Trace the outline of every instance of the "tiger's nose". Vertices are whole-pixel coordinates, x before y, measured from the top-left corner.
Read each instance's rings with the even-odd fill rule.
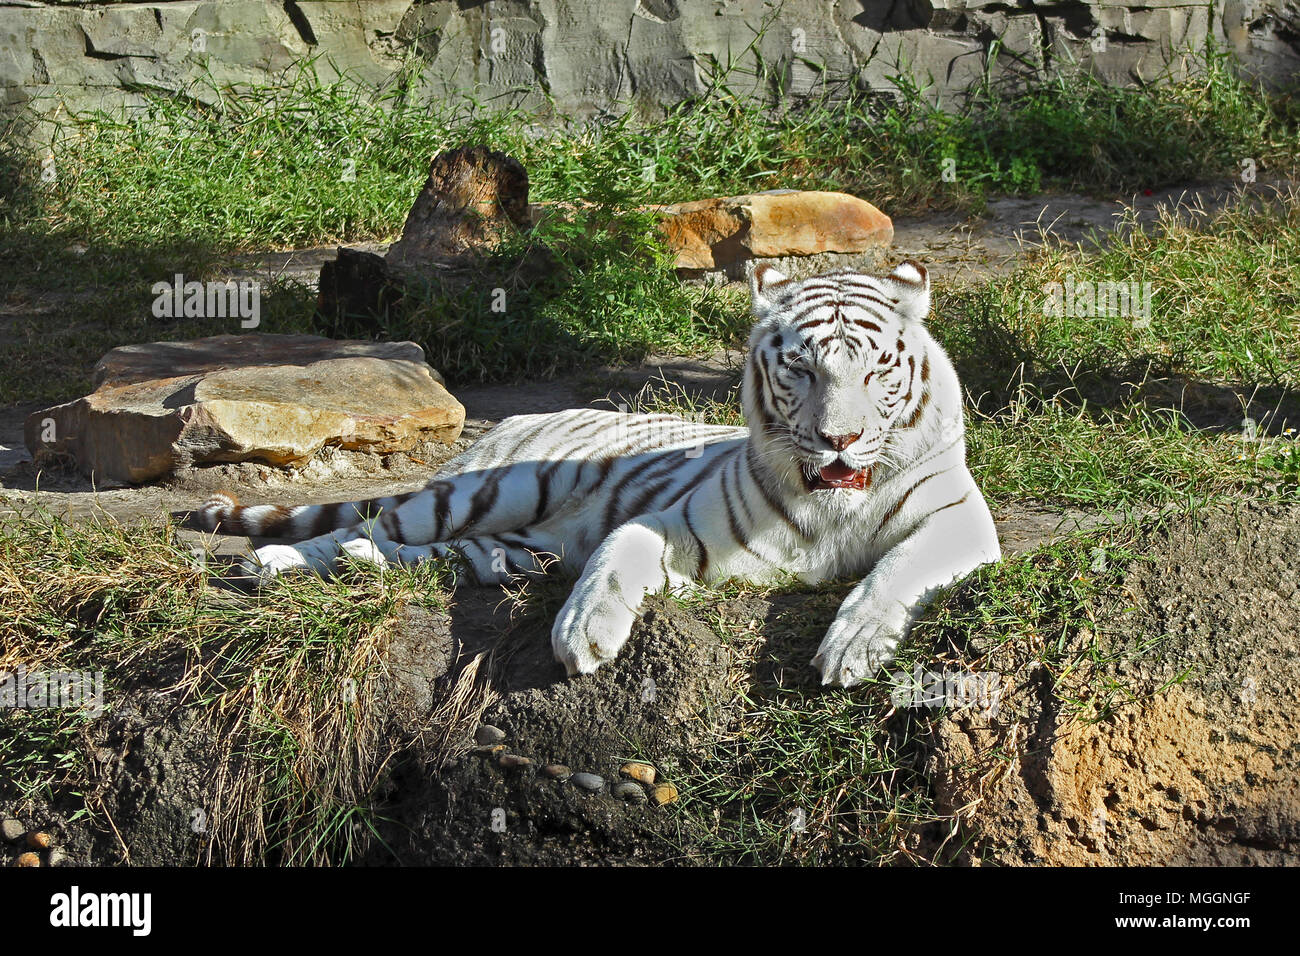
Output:
[[[862,430],[855,434],[830,435],[819,431],[819,435],[837,451],[842,451],[860,438],[863,433]]]

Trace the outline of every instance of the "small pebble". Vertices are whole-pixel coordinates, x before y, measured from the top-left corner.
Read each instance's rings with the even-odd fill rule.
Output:
[[[20,821],[10,818],[5,818],[0,823],[0,835],[6,842],[14,842],[21,838],[27,829],[24,826]]]
[[[502,753],[499,758],[498,762],[501,767],[506,768],[524,767],[532,764],[532,760],[528,757],[507,753]]]
[[[486,724],[480,724],[475,733],[475,739],[478,744],[482,746],[488,746],[497,744],[504,740],[506,736],[504,731],[492,725]]]
[[[17,859],[15,865],[19,867],[39,867],[41,863],[39,855],[34,852],[28,852],[20,855]]]
[[[542,772],[547,776],[555,779],[561,782],[568,780],[572,775],[572,771],[567,766],[558,764],[551,764],[543,767]]]
[[[485,745],[474,748],[475,752],[486,754],[497,754],[506,751],[506,744],[496,744],[494,745]]]
[[[50,848],[52,844],[52,840],[48,833],[41,832],[31,832],[27,834],[27,844],[30,848],[38,850],[45,850]]]
[[[572,775],[570,779],[577,786],[590,791],[599,791],[604,785],[604,779],[600,776],[595,774],[584,772],[579,772]]]
[[[48,858],[48,865],[52,867],[56,867],[64,865],[68,859],[67,854],[61,849],[56,847],[50,851]]]
[[[652,797],[656,805],[661,806],[674,802],[678,799],[678,792],[676,787],[669,783],[661,783],[653,789]]]
[[[612,792],[615,797],[632,802],[643,803],[647,800],[647,796],[641,784],[630,780],[621,782],[615,785]]]
[[[634,780],[647,785],[655,783],[656,773],[655,768],[651,765],[639,762],[630,762],[622,765],[621,772]]]

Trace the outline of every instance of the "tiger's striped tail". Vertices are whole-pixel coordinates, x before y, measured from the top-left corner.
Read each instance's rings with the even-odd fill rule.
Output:
[[[196,522],[205,530],[260,537],[275,537],[299,540],[315,537],[335,530],[353,527],[363,521],[391,511],[419,492],[358,501],[296,506],[270,505],[241,505],[235,495],[221,491],[209,498],[195,513]]]

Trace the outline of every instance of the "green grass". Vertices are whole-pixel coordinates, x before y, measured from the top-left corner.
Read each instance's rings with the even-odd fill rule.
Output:
[[[1009,354],[997,373],[1005,374],[1010,361],[1031,360],[1030,376],[1081,379],[1141,375],[1148,371],[1204,382],[1243,383],[1294,388],[1300,381],[1300,339],[1293,330],[1300,315],[1300,293],[1293,280],[1300,270],[1300,205],[1294,190],[1275,197],[1266,207],[1245,202],[1231,206],[1209,222],[1194,225],[1169,213],[1147,229],[1137,229],[1132,214],[1096,248],[1055,248],[1039,256],[1009,282],[991,284],[983,293],[940,302],[936,313],[967,328],[978,328],[977,310],[1001,317],[1004,335],[1010,334],[1023,355]],[[1050,307],[1049,286],[1086,283],[1150,284],[1152,307],[1145,327],[1137,316],[1062,314]],[[976,385],[997,387],[985,378]]]
[[[685,285],[676,278],[649,214],[629,210],[623,201],[606,195],[604,203],[577,221],[549,220],[525,235],[515,236],[477,264],[472,276],[429,280],[421,289],[408,286],[407,299],[380,319],[370,315],[319,318],[314,329],[336,337],[366,337],[379,326],[385,338],[423,343],[428,361],[456,383],[548,376],[605,363],[634,363],[650,353],[697,354],[744,340],[751,320],[746,297],[735,290]]]
[[[430,155],[466,143],[481,143],[511,153],[528,168],[534,201],[584,199],[599,205],[592,228],[556,223],[537,235],[520,237],[497,256],[497,280],[434,289],[381,324],[312,322],[312,296],[299,288],[278,288],[284,308],[264,321],[262,331],[316,331],[415,338],[453,382],[543,375],[596,363],[634,360],[650,352],[696,352],[740,341],[746,321],[743,305],[713,290],[679,287],[636,206],[772,188],[840,189],[868,198],[895,217],[939,207],[976,209],[990,193],[1032,193],[1047,186],[1111,192],[1234,173],[1241,158],[1255,158],[1262,173],[1292,171],[1299,151],[1294,107],[1240,82],[1226,59],[1211,52],[1194,78],[1136,89],[1113,89],[1085,76],[1062,77],[1013,92],[985,83],[953,114],[934,108],[921,82],[900,75],[898,97],[851,96],[786,102],[775,112],[736,92],[744,79],[722,68],[708,93],[652,121],[634,115],[538,132],[540,116],[466,101],[426,104],[404,99],[402,84],[381,93],[349,81],[321,82],[310,60],[273,85],[237,89],[199,85],[185,95],[147,94],[144,107],[129,114],[94,112],[71,116],[33,154],[8,134],[0,151],[0,302],[13,310],[3,353],[0,402],[55,400],[83,390],[92,363],[112,344],[233,331],[225,321],[160,323],[148,315],[149,285],[176,272],[202,280],[231,252],[394,238],[424,178]],[[510,280],[520,255],[548,247],[554,268],[527,281]],[[497,287],[508,293],[505,312],[491,309]],[[956,163],[952,182],[940,173],[949,159]]]
[[[256,601],[232,600],[203,585],[209,571],[167,526],[122,527],[110,520],[71,524],[43,510],[27,508],[0,521],[0,601],[7,622],[0,634],[0,672],[71,670],[102,672],[108,713],[127,695],[151,687],[184,719],[178,731],[194,739],[208,738],[212,777],[203,812],[211,824],[203,843],[195,836],[195,859],[238,864],[347,863],[367,840],[376,788],[393,753],[411,745],[416,731],[387,704],[382,705],[385,633],[413,600],[436,606],[442,597],[441,567],[432,564],[378,574],[372,570],[272,590]],[[104,828],[103,781],[87,759],[84,735],[90,718],[70,711],[0,709],[0,799],[13,809],[44,802],[65,809],[73,819],[90,814]],[[477,714],[469,709],[433,716],[421,737],[431,746],[467,737]],[[445,718],[456,731],[440,739]],[[176,825],[188,827],[190,807]]]
[[[1293,281],[1300,268],[1300,219],[1293,194],[1266,205],[1237,204],[1208,223],[1195,226],[1169,215],[1149,229],[1111,235],[1097,248],[1051,248],[1010,277],[939,296],[931,327],[953,357],[970,398],[969,443],[972,469],[993,501],[1031,498],[1090,505],[1142,502],[1154,504],[1225,493],[1294,493],[1300,413],[1295,387],[1300,383],[1300,300]],[[1154,294],[1148,326],[1130,316],[1055,316],[1043,307],[1049,285],[1067,280],[1150,283]]]
[[[0,713],[0,768],[7,783],[6,796],[16,802],[38,801],[49,804],[58,799],[71,799],[74,805],[69,818],[76,820],[89,815],[83,791],[90,773],[88,756],[81,745],[83,732],[89,730],[95,718],[87,713],[65,710],[6,710]]]
[[[953,115],[930,105],[923,84],[903,76],[899,98],[851,97],[800,102],[774,113],[732,91],[740,78],[722,71],[709,92],[653,122],[632,115],[535,135],[541,117],[466,101],[428,104],[407,100],[399,87],[380,93],[347,81],[323,83],[309,60],[276,85],[239,89],[200,86],[188,96],[150,95],[145,108],[128,116],[98,112],[73,116],[46,149],[57,172],[39,221],[51,232],[72,232],[97,240],[206,242],[224,250],[289,246],[390,236],[402,223],[434,153],[465,143],[480,143],[511,153],[529,170],[534,201],[590,198],[612,191],[630,200],[667,202],[769,188],[841,189],[868,197],[896,215],[938,203],[962,205],[989,192],[1036,192],[1045,185],[1120,190],[1235,172],[1240,159],[1251,156],[1263,167],[1294,162],[1295,118],[1283,101],[1271,100],[1235,77],[1228,59],[1210,53],[1196,78],[1137,89],[1114,89],[1082,74],[1044,82],[1012,94],[986,83]],[[956,179],[948,183],[940,173],[945,158],[956,160]],[[34,202],[43,185],[27,182],[27,197]],[[29,179],[35,168],[11,155]]]

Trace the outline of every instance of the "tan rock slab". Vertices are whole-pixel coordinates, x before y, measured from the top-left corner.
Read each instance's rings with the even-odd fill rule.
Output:
[[[889,247],[893,234],[892,220],[869,202],[847,194],[835,192],[782,190],[748,195],[713,199],[656,207],[661,217],[661,229],[676,253],[675,268],[691,270],[714,270],[752,259],[818,255],[824,253],[859,253]]]
[[[252,460],[290,466],[303,464],[326,445],[378,453],[407,450],[421,440],[456,441],[464,422],[464,407],[448,392],[415,343],[379,343],[331,340],[323,337],[249,334],[121,347],[110,352],[95,368],[96,392],[72,402],[34,413],[26,421],[26,443],[39,463],[43,456],[69,456],[82,471],[102,481],[136,483],[162,477],[185,465]]]

